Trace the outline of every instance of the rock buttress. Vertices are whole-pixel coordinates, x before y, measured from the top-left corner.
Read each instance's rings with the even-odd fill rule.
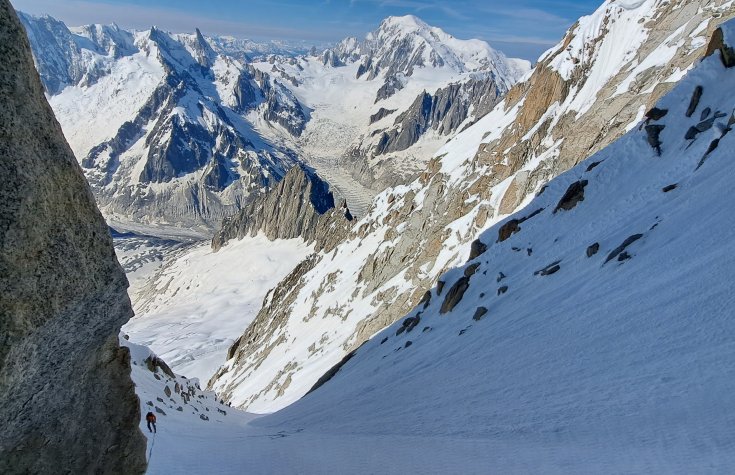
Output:
[[[128,282],[116,259],[109,232],[80,169],[45,98],[25,33],[8,0],[0,0],[0,127],[0,315],[0,426],[0,473],[142,473],[145,469],[145,438],[139,430],[139,404],[130,375],[129,351],[119,346],[117,336],[120,328],[133,314],[126,290]]]

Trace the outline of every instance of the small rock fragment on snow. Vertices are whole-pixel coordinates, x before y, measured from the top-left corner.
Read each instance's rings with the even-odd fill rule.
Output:
[[[691,98],[690,103],[686,112],[686,117],[691,117],[696,110],[699,104],[703,91],[703,86],[696,86]]]
[[[479,306],[476,310],[473,316],[473,320],[478,321],[482,319],[487,313],[488,311],[486,307]]]
[[[605,263],[609,262],[610,260],[614,259],[620,255],[627,247],[636,241],[643,237],[643,234],[635,234],[625,239],[623,243],[612,251],[606,258]]]
[[[561,261],[555,261],[544,268],[534,272],[534,275],[538,275],[545,276],[551,275],[559,271],[560,270],[560,266],[559,265]]]

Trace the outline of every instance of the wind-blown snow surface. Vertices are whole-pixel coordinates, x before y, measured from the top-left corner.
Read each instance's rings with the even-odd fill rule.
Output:
[[[232,242],[218,252],[213,252],[209,242],[198,243],[167,255],[163,266],[143,284],[136,282],[135,293],[131,293],[136,316],[124,326],[124,330],[134,342],[148,346],[171,365],[172,369],[178,373],[206,381],[225,360],[228,348],[250,323],[258,312],[267,293],[314,249],[299,239],[269,241],[263,234]],[[154,261],[144,266],[156,265]]]
[[[444,289],[432,289],[430,302],[372,338],[323,386],[281,412],[247,422],[232,423],[216,432],[207,430],[181,436],[182,445],[159,455],[167,462],[167,473],[181,472],[188,463],[225,473],[249,470],[259,473],[668,473],[727,473],[735,463],[735,415],[730,408],[735,384],[731,275],[735,265],[735,212],[731,197],[735,136],[728,126],[733,124],[735,69],[725,70],[717,53],[703,62],[656,106],[667,114],[647,125],[660,127],[661,155],[651,145],[642,125],[557,179],[513,218],[529,217],[511,237],[497,243],[502,223],[487,230],[481,238],[489,249],[472,261],[443,275]],[[468,287],[454,308],[442,313],[441,306],[461,276],[469,276]],[[691,118],[684,115],[696,86],[703,86],[703,96]],[[564,200],[571,185],[586,179],[582,201]],[[693,125],[703,130],[693,138],[684,138]],[[481,306],[488,312],[474,318]],[[587,252],[597,242],[598,253]]]

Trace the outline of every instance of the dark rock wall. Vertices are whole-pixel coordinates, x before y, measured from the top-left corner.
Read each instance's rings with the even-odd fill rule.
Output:
[[[213,250],[218,250],[230,240],[255,235],[262,231],[270,240],[302,237],[307,242],[316,242],[316,250],[330,250],[339,243],[349,228],[352,218],[344,202],[341,208],[337,209],[328,185],[313,173],[295,165],[278,184],[264,195],[248,204],[235,215],[224,220],[222,226],[215,235],[212,242]]]
[[[115,257],[111,237],[82,173],[43,94],[43,87],[34,66],[29,45],[22,27],[8,0],[0,0],[0,93],[3,103],[0,113],[0,294],[0,473],[142,473],[145,469],[145,440],[139,429],[139,405],[130,377],[129,351],[118,346],[117,337],[121,325],[131,317],[132,311],[126,291],[127,281]]]
[[[430,129],[436,130],[439,134],[448,135],[459,130],[460,125],[472,114],[474,121],[487,114],[501,99],[502,93],[497,87],[494,77],[490,76],[485,78],[474,79],[462,84],[456,83],[437,90],[434,96],[424,92],[418,96],[410,107],[396,118],[392,129],[383,133],[380,140],[374,148],[375,155],[405,150],[418,142],[422,135]]]

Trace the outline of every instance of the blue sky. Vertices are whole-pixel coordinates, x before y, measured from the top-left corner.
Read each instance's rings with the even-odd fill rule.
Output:
[[[124,27],[142,29],[155,25],[171,31],[186,32],[198,27],[206,34],[229,34],[234,36],[258,39],[296,39],[316,42],[335,41],[347,36],[363,37],[367,32],[376,28],[382,18],[391,15],[413,14],[459,38],[481,38],[508,55],[534,60],[546,49],[556,43],[578,17],[592,12],[603,0],[305,0],[38,0],[10,0],[15,8],[33,14],[48,13],[72,26],[90,23],[108,23],[115,22]]]

